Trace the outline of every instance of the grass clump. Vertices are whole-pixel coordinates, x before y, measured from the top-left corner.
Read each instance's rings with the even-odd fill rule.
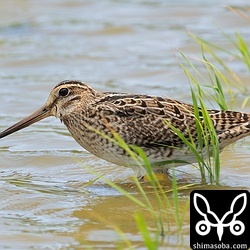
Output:
[[[181,53],[183,59],[184,57],[185,64],[181,63],[181,67],[188,78],[190,85],[192,99],[192,103],[194,107],[194,114],[196,122],[196,128],[198,140],[198,144],[194,143],[194,140],[191,135],[188,139],[183,136],[177,128],[172,128],[194,154],[196,157],[202,180],[205,181],[207,175],[211,184],[220,184],[220,152],[218,138],[207,108],[205,103],[209,103],[214,108],[213,102],[219,110],[228,110],[229,108],[227,104],[225,93],[227,93],[227,97],[230,97],[232,103],[236,103],[235,97],[232,89],[235,88],[239,91],[246,92],[245,87],[231,68],[224,63],[216,53],[215,50],[223,51],[244,64],[245,64],[249,70],[250,52],[246,43],[240,34],[236,33],[235,38],[227,37],[231,42],[234,47],[236,52],[232,52],[231,50],[227,50],[212,43],[193,35],[194,39],[201,44],[201,59],[196,59],[205,67],[207,77],[205,78],[188,57]],[[250,97],[246,97],[242,105],[243,108],[250,99]],[[206,54],[208,54],[214,62],[214,63],[208,60]],[[226,71],[227,76],[219,69],[221,68]],[[205,84],[201,84],[200,82],[205,82]],[[235,79],[237,80],[235,85]]]
[[[189,133],[189,138],[184,137],[184,135],[176,128],[170,125],[173,131],[181,138],[184,143],[195,156],[197,160],[198,168],[200,171],[202,181],[206,182],[206,171],[209,178],[209,182],[212,184],[219,184],[220,178],[220,158],[219,153],[220,153],[218,137],[212,121],[210,117],[208,109],[206,107],[205,100],[210,101],[207,94],[191,72],[187,68],[187,67],[182,64],[181,65],[190,82],[190,86],[191,92],[195,123],[196,123],[196,134],[197,138],[193,138],[193,134]],[[203,62],[206,66],[211,84],[210,86],[204,86],[213,91],[209,93],[212,98],[217,104],[221,110],[226,110],[227,107],[223,90],[221,81],[220,80],[222,73],[206,60],[204,53],[203,56],[204,60]],[[188,64],[193,69],[197,72],[197,70],[190,60],[186,59],[188,58],[182,54],[183,57]]]

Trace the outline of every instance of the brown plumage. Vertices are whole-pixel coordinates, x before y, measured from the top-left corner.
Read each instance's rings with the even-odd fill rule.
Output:
[[[150,162],[155,166],[153,170],[157,171],[161,170],[164,171],[168,168],[174,166],[183,165],[180,162],[164,166],[160,166],[163,161],[176,160],[182,160],[192,163],[196,161],[196,157],[169,126],[171,124],[182,132],[185,137],[190,139],[190,133],[194,141],[198,144],[197,139],[197,132],[193,106],[185,103],[170,99],[154,96],[144,95],[103,92],[96,91],[83,82],[77,81],[63,81],[53,88],[45,105],[36,112],[7,129],[0,134],[0,138],[4,137],[47,117],[54,116],[60,119],[66,126],[76,141],[84,148],[93,154],[101,158],[119,165],[128,166],[134,168],[138,177],[144,176],[145,171],[137,167],[127,152],[114,141],[114,132],[118,133],[121,138],[128,144],[138,146],[142,148],[146,154]],[[245,113],[230,111],[207,110],[212,120],[217,134],[220,145],[220,150],[239,139],[244,137],[250,135],[250,115]],[[202,112],[199,110],[201,118],[202,122]]]

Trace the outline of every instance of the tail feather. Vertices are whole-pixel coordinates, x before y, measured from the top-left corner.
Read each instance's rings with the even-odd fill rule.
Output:
[[[218,135],[218,138],[220,143],[220,147],[221,149],[230,144],[240,139],[250,135],[250,114],[232,111],[216,111],[218,112],[211,113],[210,116],[214,123],[215,128]]]

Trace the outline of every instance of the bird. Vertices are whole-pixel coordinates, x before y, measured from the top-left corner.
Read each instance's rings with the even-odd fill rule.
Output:
[[[75,141],[79,144],[86,150],[98,157],[114,164],[132,168],[139,179],[144,177],[147,173],[145,166],[141,167],[131,156],[131,152],[116,141],[120,138],[130,149],[135,155],[139,155],[137,148],[140,148],[146,156],[154,172],[158,172],[167,173],[169,168],[175,167],[189,163],[195,163],[197,160],[193,152],[187,146],[183,140],[173,128],[177,128],[189,141],[191,135],[194,143],[198,146],[197,120],[195,114],[195,109],[193,105],[169,98],[142,94],[136,94],[112,92],[102,92],[94,89],[84,82],[76,80],[65,80],[56,85],[52,90],[45,104],[35,112],[0,133],[0,139],[31,125],[45,118],[52,116],[60,119],[66,126]],[[226,110],[206,109],[211,120],[217,136],[220,151],[228,145],[244,137],[250,135],[250,114],[239,112]],[[198,114],[202,125],[205,122],[201,108],[198,107]]]

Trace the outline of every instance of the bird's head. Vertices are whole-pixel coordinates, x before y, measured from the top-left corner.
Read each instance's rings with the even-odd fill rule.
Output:
[[[70,112],[80,105],[85,105],[90,96],[95,96],[96,91],[91,88],[83,82],[77,81],[66,80],[66,81],[61,82],[53,88],[48,98],[47,102],[43,106],[33,113],[0,133],[0,139],[15,132],[31,125],[41,120],[50,116],[54,116],[62,120],[66,116],[70,114]]]

